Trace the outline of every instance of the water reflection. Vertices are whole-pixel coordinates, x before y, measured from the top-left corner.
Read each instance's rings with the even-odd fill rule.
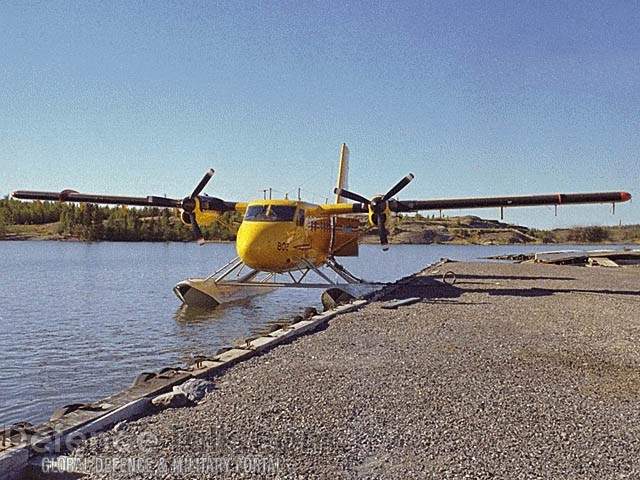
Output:
[[[226,315],[226,310],[232,305],[220,305],[214,308],[205,308],[190,306],[183,304],[175,311],[174,320],[179,324],[186,326],[203,322],[220,319]]]

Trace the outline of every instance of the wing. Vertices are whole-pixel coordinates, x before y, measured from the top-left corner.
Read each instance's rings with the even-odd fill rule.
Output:
[[[425,210],[466,209],[500,207],[513,207],[555,205],[603,203],[618,203],[625,202],[631,199],[631,195],[626,192],[595,192],[591,193],[579,193],[515,196],[442,199],[428,200],[389,200],[389,210],[396,212],[407,212]]]
[[[410,173],[403,178],[384,195],[377,195],[370,199],[356,193],[340,188],[334,189],[337,195],[358,202],[353,206],[354,211],[364,211],[368,210],[379,215],[388,210],[395,212],[406,212],[422,210],[468,209],[476,208],[529,206],[575,204],[604,203],[617,203],[631,200],[631,195],[626,192],[606,192],[536,195],[464,198],[425,200],[408,200],[400,201],[392,199],[414,179],[414,174]]]
[[[628,201],[632,198],[628,192],[593,192],[589,193],[576,193],[518,196],[460,198],[425,200],[388,200],[389,211],[396,212],[409,212],[425,210],[470,209],[500,207],[498,208],[515,207],[579,204],[608,203],[620,203]],[[326,215],[335,215],[357,213],[366,213],[370,211],[369,203],[362,203],[336,204],[328,204],[317,206],[318,210]]]
[[[95,194],[87,194],[81,193],[71,190],[64,190],[60,192],[28,191],[19,190],[12,193],[12,197],[18,199],[48,201],[72,202],[121,205],[144,206],[150,207],[154,206],[158,207],[179,208],[182,206],[182,200],[153,196],[141,197],[119,196]]]
[[[126,205],[149,207],[178,208],[190,215],[196,211],[203,212],[213,212],[222,213],[230,211],[237,211],[244,212],[247,203],[228,202],[219,198],[200,195],[214,174],[214,169],[209,169],[189,196],[182,199],[175,199],[157,196],[138,197],[80,193],[73,190],[64,190],[60,192],[52,192],[19,190],[12,193],[12,197],[19,199],[87,203]]]
[[[124,205],[148,207],[170,208],[189,209],[189,203],[194,197],[198,199],[199,209],[203,211],[215,211],[219,212],[236,211],[238,207],[247,204],[236,202],[231,202],[225,201],[219,198],[200,195],[183,199],[177,199],[155,196],[138,197],[80,193],[72,190],[64,190],[60,192],[30,191],[21,190],[12,192],[12,197],[17,199],[32,200],[89,203],[119,205]]]
[[[617,203],[631,200],[631,195],[626,192],[604,192],[536,195],[447,199],[425,200],[408,200],[400,201],[392,198],[411,182],[414,177],[411,173],[402,179],[384,195],[377,195],[370,199],[356,193],[339,188],[334,189],[336,194],[354,201],[354,204],[350,204],[352,213],[368,212],[370,224],[378,226],[381,244],[385,250],[388,242],[386,230],[390,212],[409,212],[423,210],[465,209],[498,207],[502,209],[506,207],[574,204],[607,203]],[[327,210],[339,210],[331,205]]]
[[[80,193],[73,190],[64,190],[60,192],[31,191],[21,190],[12,192],[12,197],[19,199],[68,202],[126,205],[149,207],[178,208],[189,214],[195,211],[223,213],[229,211],[244,211],[247,203],[228,202],[218,198],[200,194],[214,174],[214,169],[209,169],[189,196],[182,199],[175,199],[157,196],[138,197]]]
[[[198,223],[203,221],[209,224],[217,219],[220,214],[230,211],[236,211],[242,213],[246,210],[247,203],[228,202],[218,198],[200,194],[214,174],[214,169],[209,169],[190,195],[182,199],[177,199],[155,196],[137,197],[79,193],[72,190],[64,190],[60,192],[27,191],[23,190],[13,191],[12,196],[18,199],[69,202],[107,204],[141,206],[146,207],[177,208],[182,211],[181,217],[184,223],[191,225],[193,232],[198,241],[202,242],[202,233]]]

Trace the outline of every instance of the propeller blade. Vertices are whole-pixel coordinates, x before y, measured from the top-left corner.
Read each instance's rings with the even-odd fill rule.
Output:
[[[372,202],[370,200],[358,194],[339,188],[335,188],[334,191],[335,194],[348,199],[352,200],[356,202],[363,203],[368,205]]]
[[[204,240],[202,232],[197,222],[195,213],[191,211],[189,215],[191,226],[197,241],[200,245],[204,245]]]
[[[382,215],[378,215],[377,222],[380,238],[380,243],[382,246],[384,251],[388,250],[388,242],[387,233],[386,231],[384,219]]]
[[[414,178],[414,174],[410,173],[403,178],[392,188],[384,196],[382,200],[386,202],[398,193],[410,183]]]
[[[194,198],[200,194],[214,174],[214,170],[213,169],[209,169],[196,187],[193,192],[190,196],[190,198]]]

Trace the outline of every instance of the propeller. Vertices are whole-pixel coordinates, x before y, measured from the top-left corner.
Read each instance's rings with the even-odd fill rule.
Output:
[[[196,199],[205,187],[214,174],[214,169],[209,169],[205,174],[192,193],[189,197],[186,197],[182,200],[181,207],[186,214],[188,214],[192,230],[197,240],[200,245],[204,244],[204,240],[202,232],[197,222],[195,211],[197,204]]]
[[[388,207],[388,202],[392,197],[396,195],[410,183],[414,178],[414,174],[410,173],[404,177],[383,196],[376,196],[371,199],[368,199],[356,193],[339,188],[334,189],[334,193],[345,198],[368,205],[371,212],[375,215],[380,237],[380,243],[386,251],[388,248],[388,241],[387,232],[385,226],[385,212]]]

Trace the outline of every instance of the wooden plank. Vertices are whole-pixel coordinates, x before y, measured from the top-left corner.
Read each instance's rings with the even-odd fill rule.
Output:
[[[620,267],[617,263],[606,257],[601,257],[597,256],[595,257],[589,257],[588,262],[589,266],[615,267]]]

